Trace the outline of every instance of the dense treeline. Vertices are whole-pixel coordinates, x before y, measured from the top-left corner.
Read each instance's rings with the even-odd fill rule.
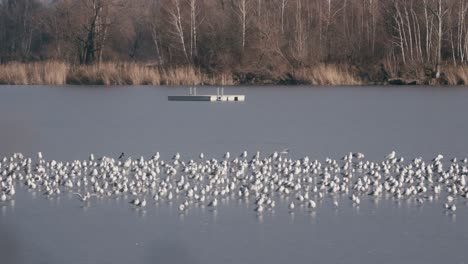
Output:
[[[441,73],[439,67],[462,65],[468,63],[468,2],[464,0],[131,0],[0,0],[0,62],[18,61],[23,62],[51,60],[63,61],[73,64],[97,64],[110,61],[141,62],[164,68],[180,66],[192,66],[205,72],[235,72],[277,75],[322,64],[348,65],[359,69],[366,68],[368,75],[379,74],[398,76],[403,69],[410,69],[415,65],[428,68],[437,79]],[[360,76],[365,79],[371,76]]]

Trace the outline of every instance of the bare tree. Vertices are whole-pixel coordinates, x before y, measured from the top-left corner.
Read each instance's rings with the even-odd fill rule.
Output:
[[[347,63],[366,66],[383,62],[391,63],[394,70],[401,64],[415,66],[432,63],[438,78],[441,74],[441,65],[450,65],[468,64],[468,2],[464,0],[131,0],[0,0],[0,62],[56,59],[77,63],[91,64],[109,60],[126,60],[156,62],[162,68],[177,65],[196,65],[204,72],[255,69],[270,71],[281,69],[285,72],[292,71],[296,67],[307,67],[318,62],[331,63]]]
[[[394,11],[393,18],[394,19],[396,26],[396,30],[398,34],[394,43],[394,44],[400,48],[402,56],[402,60],[405,65],[407,60],[406,58],[406,54],[405,50],[407,45],[405,45],[406,39],[403,22],[400,7],[399,1],[397,0],[398,1],[394,1],[395,13]]]
[[[172,7],[168,9],[169,14],[170,16],[170,20],[172,25],[175,29],[175,33],[179,39],[182,51],[185,58],[188,63],[192,63],[187,52],[187,50],[185,42],[185,38],[182,20],[181,13],[181,9],[180,0],[172,0],[171,3],[172,3]]]
[[[201,22],[198,20],[199,10],[199,1],[197,0],[188,0],[190,8],[190,55],[192,59],[192,60],[196,57],[198,56],[197,48],[198,34],[198,28]]]
[[[332,44],[331,28],[336,16],[346,7],[345,5],[346,3],[341,1],[327,0],[326,0],[327,4],[327,8],[326,29],[326,33],[327,53],[327,59],[330,59],[331,53],[331,42]]]
[[[161,48],[160,27],[160,21],[159,17],[161,16],[161,4],[159,0],[155,0],[150,4],[149,21],[151,37],[151,38],[155,48],[158,64],[161,68],[164,64],[164,61]]]
[[[306,56],[306,40],[307,38],[305,30],[303,15],[303,5],[302,0],[296,0],[295,29],[295,42],[294,50],[293,54],[295,55],[295,59],[300,63],[298,64],[302,64]]]
[[[284,20],[285,12],[288,1],[289,0],[279,0],[281,1],[280,5],[281,15],[280,14],[281,22],[281,32],[284,33],[284,22],[285,24]]]
[[[10,59],[27,58],[29,57],[31,49],[32,38],[34,26],[34,12],[37,6],[34,0],[4,0],[0,5],[0,15],[1,13],[0,23],[3,24],[3,29],[0,33],[2,42],[1,44],[4,55],[0,57],[10,57]]]
[[[90,18],[88,24],[84,26],[86,31],[86,37],[84,38],[78,37],[79,41],[83,42],[83,49],[82,57],[81,61],[84,63],[89,64],[94,62],[96,58],[96,52],[99,48],[97,43],[99,36],[98,36],[102,31],[102,27],[98,24],[102,22],[101,15],[104,5],[104,1],[98,0],[91,0],[90,4],[92,13]]]
[[[459,7],[457,25],[457,52],[461,63],[465,63],[466,54],[466,50],[464,47],[464,41],[466,46],[466,41],[465,39],[468,32],[467,29],[466,21],[466,17],[468,12],[468,5],[464,0],[460,0],[459,3]]]
[[[67,9],[62,11],[66,18],[66,27],[69,28],[67,35],[76,42],[80,63],[89,64],[102,61],[103,52],[107,38],[108,30],[113,23],[111,9],[114,3],[110,0],[83,0],[85,1],[73,2],[62,6]]]
[[[438,23],[437,47],[436,66],[436,78],[439,79],[441,74],[441,65],[440,65],[442,61],[442,52],[443,30],[443,26],[444,18],[448,11],[448,9],[444,9],[442,0],[437,0],[437,9],[433,12],[435,15],[437,19]]]
[[[247,13],[249,12],[250,6],[250,1],[248,0],[234,0],[231,2],[233,6],[234,12],[239,18],[241,26],[241,43],[242,51],[244,51],[246,42],[246,38],[247,18]]]
[[[431,61],[432,57],[431,55],[432,45],[433,23],[433,17],[431,12],[430,14],[430,8],[428,2],[428,0],[423,0],[424,16],[425,20],[426,36],[426,42],[425,46],[426,52],[426,59],[428,62]]]

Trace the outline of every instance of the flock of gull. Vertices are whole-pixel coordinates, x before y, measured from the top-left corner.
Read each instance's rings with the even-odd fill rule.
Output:
[[[347,196],[353,206],[358,206],[364,197],[384,197],[397,200],[410,199],[420,204],[442,199],[445,211],[455,213],[457,203],[468,200],[467,176],[468,172],[468,159],[459,160],[455,158],[445,163],[442,154],[427,162],[420,158],[407,161],[393,151],[380,162],[366,161],[363,153],[349,153],[340,160],[327,159],[324,161],[312,160],[308,157],[293,160],[286,150],[263,156],[257,151],[250,159],[246,151],[235,157],[228,152],[220,159],[207,159],[202,152],[196,159],[183,160],[178,152],[172,159],[164,161],[158,152],[149,159],[126,157],[123,152],[118,158],[89,156],[88,160],[77,160],[64,162],[44,159],[40,152],[34,160],[18,152],[0,161],[0,205],[14,199],[17,188],[25,188],[42,193],[46,196],[53,197],[65,193],[73,194],[84,203],[88,203],[94,199],[109,199],[119,197],[127,197],[130,206],[142,208],[162,202],[172,202],[182,213],[201,204],[215,209],[224,198],[233,197],[245,200],[255,205],[254,210],[259,214],[267,210],[272,210],[280,199],[285,199],[290,212],[302,208],[313,211],[325,199],[331,199],[334,206],[339,207],[338,197]]]

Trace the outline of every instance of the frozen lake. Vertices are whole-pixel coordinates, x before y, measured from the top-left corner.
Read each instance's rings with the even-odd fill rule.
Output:
[[[400,87],[250,87],[226,88],[225,93],[246,94],[246,103],[168,102],[167,95],[184,95],[189,89],[182,87],[82,87],[0,86],[0,157],[19,152],[33,157],[41,150],[47,159],[70,160],[87,158],[89,153],[118,157],[122,151],[127,156],[150,156],[158,150],[167,160],[178,151],[184,159],[196,158],[201,151],[208,157],[220,158],[227,151],[236,156],[244,150],[253,153],[258,150],[266,154],[289,147],[292,157],[299,158],[307,154],[311,159],[339,158],[351,151],[364,152],[367,159],[382,160],[392,149],[409,159],[420,157],[429,160],[441,152],[447,159],[468,157],[468,88]],[[39,193],[19,189],[15,199],[0,205],[0,255],[4,263],[249,263],[467,263],[468,229],[468,206],[465,200],[459,204],[456,214],[444,212],[442,200],[420,206],[410,200],[398,203],[390,199],[364,199],[359,208],[351,206],[348,197],[341,197],[340,208],[334,208],[329,199],[313,213],[300,208],[290,215],[284,205],[259,216],[253,210],[244,210],[249,205],[236,199],[227,199],[214,211],[207,208],[194,209],[181,215],[175,206],[167,203],[149,204],[145,210],[136,210],[127,204],[129,199],[97,200],[84,207],[75,196],[64,194],[51,200]],[[199,87],[197,93],[217,93],[215,88]]]

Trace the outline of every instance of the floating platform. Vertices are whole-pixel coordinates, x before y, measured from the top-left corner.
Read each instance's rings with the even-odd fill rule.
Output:
[[[219,89],[219,87],[217,91],[217,95],[197,95],[196,92],[196,88],[192,89],[191,87],[189,95],[180,95],[168,96],[168,100],[171,101],[198,101],[219,102],[244,102],[245,100],[245,95],[224,95],[224,90],[225,89],[221,88],[221,94]]]
[[[168,96],[168,100],[171,101],[201,101],[220,102],[244,102],[245,100],[245,95],[187,95],[185,96]]]

